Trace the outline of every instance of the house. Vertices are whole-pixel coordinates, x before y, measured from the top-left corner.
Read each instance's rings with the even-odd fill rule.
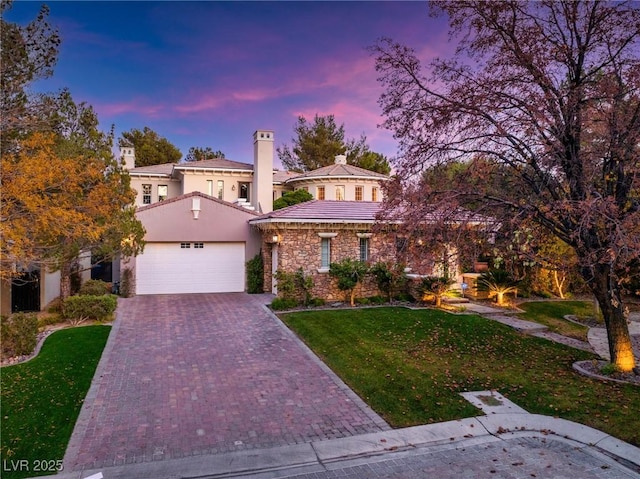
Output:
[[[132,186],[137,192],[137,216],[146,229],[144,254],[123,261],[120,267],[130,269],[135,280],[135,294],[153,294],[195,292],[237,292],[245,290],[245,263],[267,247],[265,240],[269,228],[259,227],[272,212],[273,200],[294,189],[306,189],[316,198],[315,205],[341,204],[343,228],[355,228],[360,226],[348,225],[349,211],[367,210],[368,230],[373,223],[373,215],[383,198],[381,184],[390,177],[347,164],[345,155],[337,155],[335,164],[303,174],[273,170],[274,134],[269,130],[259,130],[254,133],[254,153],[253,164],[221,159],[215,159],[184,163],[135,167],[135,150],[127,147],[122,149],[122,157],[129,170]],[[271,285],[271,274],[269,270],[265,274],[267,283]],[[269,253],[274,245],[268,244]]]

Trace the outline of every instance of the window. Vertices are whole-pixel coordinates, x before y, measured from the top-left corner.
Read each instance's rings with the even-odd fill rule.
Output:
[[[330,265],[330,244],[331,238],[321,238],[321,269],[329,269]]]
[[[151,204],[152,200],[151,199],[152,185],[150,184],[144,184],[142,185],[143,199],[143,204]]]
[[[204,244],[201,242],[197,242],[195,243],[194,244],[194,249],[202,249],[204,248]]]
[[[355,189],[355,200],[358,201],[363,201],[363,186],[356,186]]]
[[[372,201],[376,202],[377,200],[378,202],[378,188],[374,186],[373,188],[372,186]]]
[[[207,180],[207,193],[209,196],[213,196],[213,180]]]
[[[321,200],[325,200],[325,186],[318,186],[317,188],[316,195],[316,199]]]
[[[336,186],[335,193],[335,200],[340,201],[344,201],[345,199],[345,186],[338,185],[340,186]]]
[[[191,245],[190,243],[180,243],[181,250],[182,249],[190,249]]]
[[[359,255],[360,261],[368,261],[369,259],[369,238],[359,238]]]
[[[162,201],[166,199],[168,195],[168,186],[166,185],[158,185],[158,201]]]
[[[224,181],[222,180],[218,180],[217,185],[217,195],[218,199],[223,200],[224,198]]]

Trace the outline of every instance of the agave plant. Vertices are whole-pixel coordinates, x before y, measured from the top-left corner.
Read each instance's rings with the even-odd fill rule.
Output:
[[[513,293],[517,292],[517,288],[518,282],[514,280],[512,276],[507,271],[499,269],[494,269],[482,273],[477,282],[478,288],[489,292],[489,298],[496,297],[497,304],[501,306],[504,305],[504,296],[509,293]]]

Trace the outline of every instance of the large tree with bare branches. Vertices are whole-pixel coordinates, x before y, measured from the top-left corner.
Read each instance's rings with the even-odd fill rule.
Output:
[[[438,59],[423,69],[415,50],[383,38],[373,47],[379,79],[386,89],[379,101],[385,116],[384,126],[393,131],[400,144],[400,155],[395,165],[398,177],[388,192],[388,212],[401,212],[406,224],[413,225],[433,216],[433,212],[455,211],[462,206],[485,212],[500,220],[504,229],[532,222],[571,246],[577,255],[580,272],[601,306],[607,328],[612,362],[626,372],[635,366],[623,300],[625,280],[640,274],[640,61],[639,57],[640,7],[634,2],[560,1],[511,1],[496,2],[466,1],[430,3],[433,16],[448,16],[451,37],[459,42],[453,58]],[[422,181],[424,169],[460,160],[468,164],[464,175],[454,175],[452,181],[436,184]],[[413,207],[399,208],[408,201]]]

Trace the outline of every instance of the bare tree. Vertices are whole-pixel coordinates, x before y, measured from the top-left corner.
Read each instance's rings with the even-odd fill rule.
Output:
[[[640,273],[640,61],[637,54],[640,34],[640,10],[635,2],[563,1],[524,2],[512,0],[499,2],[465,1],[431,3],[433,16],[448,15],[451,37],[460,40],[454,57],[435,60],[425,73],[414,50],[384,38],[373,47],[379,79],[386,88],[379,101],[385,116],[384,126],[394,132],[400,143],[400,157],[396,162],[397,182],[390,184],[388,212],[403,212],[405,223],[416,225],[433,212],[466,207],[500,219],[504,229],[530,220],[571,246],[577,255],[580,273],[601,306],[607,329],[612,363],[627,372],[635,367],[623,300],[623,282]],[[470,165],[455,181],[435,185],[419,180],[425,168],[460,160]],[[398,207],[410,201],[411,208]]]

